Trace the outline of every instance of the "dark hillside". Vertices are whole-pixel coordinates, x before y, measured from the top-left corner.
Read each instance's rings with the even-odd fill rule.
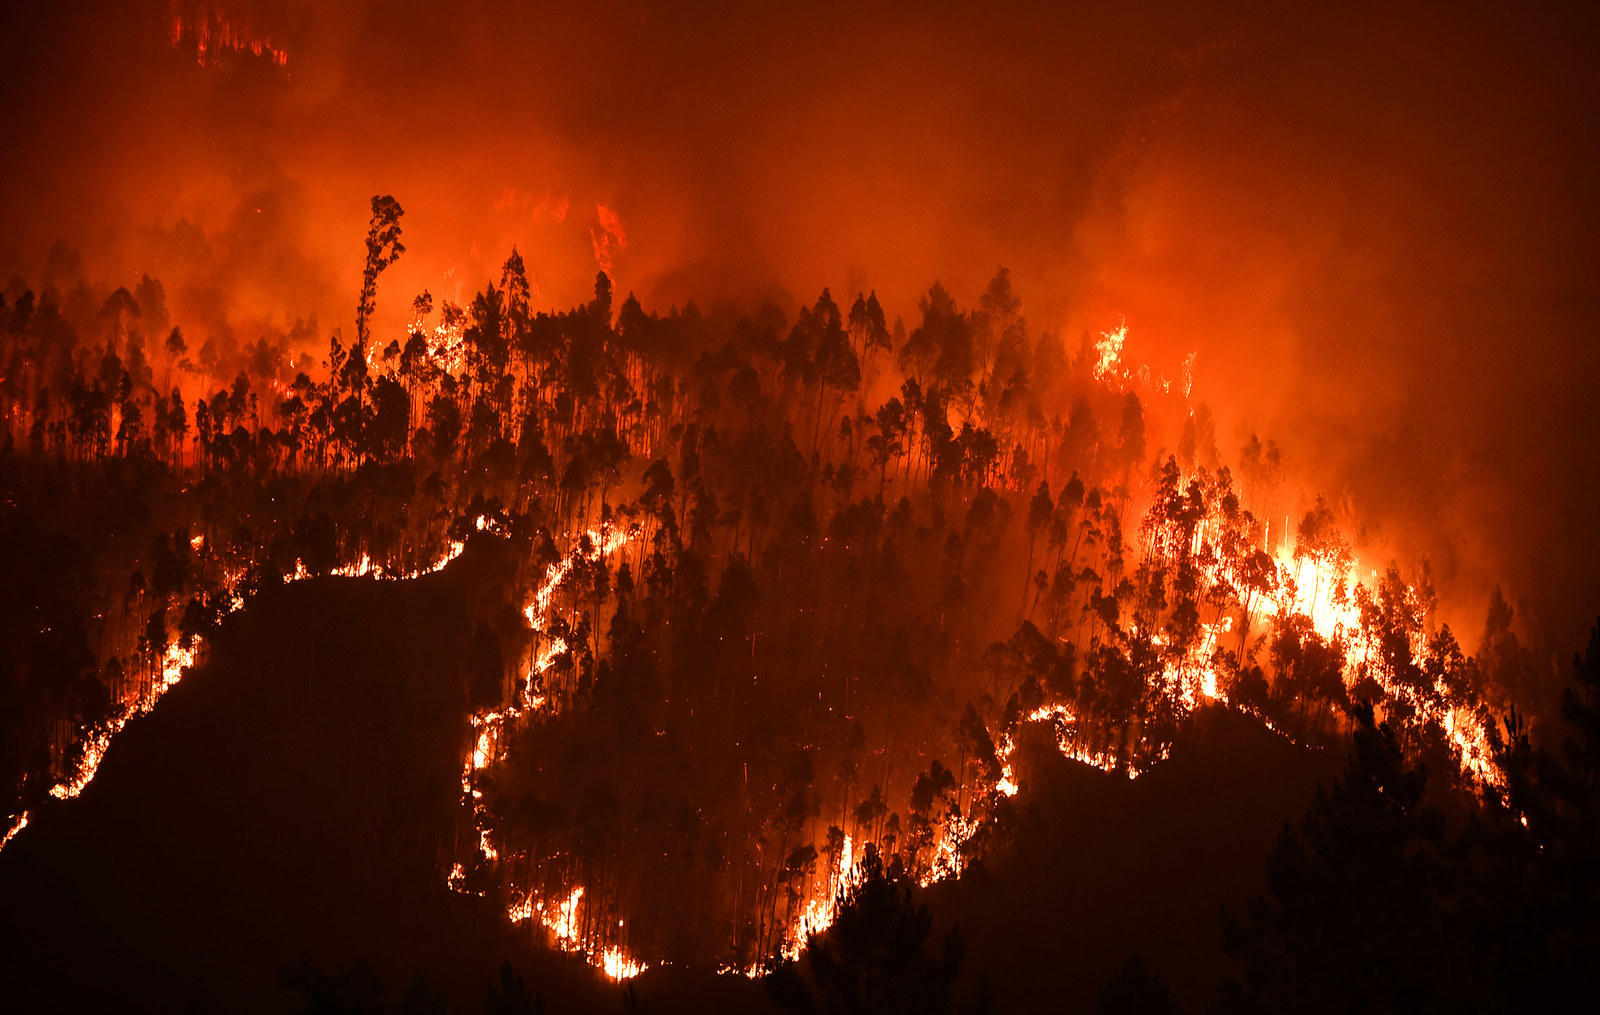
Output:
[[[277,970],[305,953],[320,967],[343,968],[366,956],[397,994],[421,974],[459,1008],[474,1011],[502,959],[509,956],[554,1011],[610,1010],[621,994],[576,960],[528,948],[525,936],[479,899],[449,891],[442,876],[460,793],[459,768],[465,716],[462,664],[470,628],[465,600],[485,569],[470,554],[452,572],[411,584],[332,579],[303,582],[264,595],[224,625],[207,664],[170,692],[159,709],[120,736],[95,780],[77,801],[45,808],[0,860],[0,911],[5,913],[4,979],[19,1011],[56,1009],[62,982],[76,985],[65,1006],[74,1010],[282,1010],[294,1001],[275,985]]]
[[[1168,980],[1191,1010],[1202,1010],[1225,966],[1216,922],[1221,904],[1237,908],[1264,888],[1263,863],[1286,822],[1298,823],[1319,780],[1329,783],[1343,762],[1343,751],[1313,751],[1290,743],[1235,712],[1204,708],[1174,744],[1171,758],[1134,781],[1063,758],[1043,739],[1018,745],[1024,760],[1015,835],[983,873],[932,890],[929,900],[941,926],[958,923],[967,942],[966,974],[989,973],[1005,1011],[1093,1011],[1098,987],[1136,951]]]

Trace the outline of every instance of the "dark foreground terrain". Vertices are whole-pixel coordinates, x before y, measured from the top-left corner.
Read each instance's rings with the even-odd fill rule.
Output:
[[[278,985],[279,971],[304,956],[323,969],[345,969],[367,958],[397,1000],[420,978],[459,1012],[479,1011],[488,984],[508,958],[550,1012],[621,1011],[630,1001],[577,960],[541,949],[483,900],[454,893],[444,883],[458,806],[470,602],[496,577],[492,554],[471,551],[445,573],[407,584],[324,578],[271,591],[226,622],[205,664],[116,741],[97,777],[79,799],[46,807],[0,857],[1,968],[10,1010],[283,1011],[299,1007],[303,996]],[[926,892],[938,932],[958,923],[967,942],[961,997],[987,972],[1001,1011],[1092,1010],[1099,984],[1138,950],[1191,1007],[1202,1005],[1225,966],[1218,939],[1217,911],[1261,890],[1263,862],[1284,822],[1303,813],[1316,780],[1331,777],[1341,759],[1295,747],[1235,715],[1202,712],[1164,765],[1133,783],[1062,759],[1043,743],[1022,743],[1020,808],[1008,845],[960,882]],[[653,1012],[771,1009],[760,983],[670,967],[647,971],[632,986]]]

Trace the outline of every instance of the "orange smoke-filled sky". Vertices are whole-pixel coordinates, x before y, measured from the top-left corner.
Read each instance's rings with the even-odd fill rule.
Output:
[[[352,326],[370,196],[393,193],[405,208],[405,256],[381,279],[378,326],[397,324],[420,289],[463,300],[492,277],[514,244],[525,256],[543,305],[565,307],[586,298],[600,262],[650,307],[772,297],[787,303],[871,288],[911,323],[917,296],[937,277],[968,305],[1000,264],[1010,268],[1032,330],[1058,329],[1069,343],[1127,318],[1130,355],[1172,375],[1197,350],[1196,392],[1216,407],[1225,456],[1255,429],[1284,446],[1294,484],[1350,505],[1384,551],[1431,558],[1444,587],[1471,602],[1498,581],[1551,644],[1571,645],[1600,606],[1600,545],[1592,519],[1600,482],[1600,217],[1592,175],[1600,150],[1600,80],[1589,56],[1599,38],[1591,10],[1469,4],[855,4],[782,7],[740,4],[200,3],[151,0],[8,12],[1,59],[9,97],[0,207],[0,276],[36,279],[57,237],[79,251],[92,278],[131,285],[141,271],[161,276],[187,332],[250,332],[316,313],[324,328]],[[286,51],[286,61],[222,52],[196,60],[193,26],[204,20]],[[172,46],[174,16],[189,34]]]

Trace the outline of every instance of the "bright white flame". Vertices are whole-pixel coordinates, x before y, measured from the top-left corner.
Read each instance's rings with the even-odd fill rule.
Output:
[[[1113,378],[1126,378],[1126,371],[1121,365],[1121,352],[1129,331],[1125,319],[1113,330],[1102,332],[1102,336],[1095,344],[1097,359],[1093,369],[1094,378],[1103,382]]]

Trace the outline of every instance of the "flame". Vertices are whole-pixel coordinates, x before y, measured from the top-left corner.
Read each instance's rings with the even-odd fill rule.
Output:
[[[1269,729],[1284,735],[1268,718],[1226,697],[1219,645],[1226,636],[1272,616],[1303,617],[1321,637],[1344,650],[1344,678],[1351,687],[1378,657],[1359,605],[1373,591],[1349,580],[1355,562],[1294,553],[1284,544],[1269,554],[1273,570],[1267,593],[1248,596],[1238,608],[1199,625],[1199,636],[1186,652],[1177,654],[1161,631],[1144,633],[1152,645],[1167,650],[1155,689],[1185,716],[1207,701],[1247,712]],[[1000,774],[991,787],[980,785],[972,806],[937,818],[931,858],[917,880],[923,887],[962,874],[970,854],[971,843],[994,815],[985,800],[1013,797],[1020,791],[1014,760],[1016,741],[1013,729],[993,735]],[[1053,702],[1032,710],[1020,722],[1046,724],[1053,730],[1056,748],[1065,758],[1134,780],[1170,755],[1170,744],[1148,742],[1140,735],[1133,746],[1104,742],[1069,703]],[[1375,674],[1387,694],[1412,706],[1421,721],[1441,728],[1463,770],[1487,785],[1502,780],[1489,757],[1486,731],[1469,708],[1440,708],[1441,687],[1431,696],[1408,689],[1384,673]],[[841,891],[847,893],[859,876],[853,860],[861,844],[847,837],[845,849],[834,866],[813,876],[795,909],[791,909],[776,949],[778,958],[796,959],[811,935],[825,931],[836,919]],[[1214,544],[1224,529],[1215,506],[1182,545],[1198,563],[1203,591],[1234,578]],[[1106,367],[1118,376],[1121,329],[1108,336]],[[724,971],[758,978],[770,969],[767,958],[746,967],[724,965]],[[1129,636],[1142,636],[1135,625]],[[1159,542],[1151,552],[1165,552]]]
[[[811,936],[826,932],[836,920],[842,902],[848,899],[865,880],[865,872],[854,838],[846,834],[836,860],[822,877],[812,877],[798,915],[793,915],[777,948],[778,957],[791,961],[797,959],[806,947]],[[746,966],[723,964],[717,971],[722,974],[735,974],[754,979],[766,975],[769,970],[768,962],[764,958]]]
[[[1272,573],[1265,592],[1248,594],[1237,607],[1201,624],[1193,646],[1179,655],[1160,630],[1142,635],[1165,653],[1155,689],[1185,715],[1207,701],[1239,709],[1281,735],[1270,719],[1227,699],[1219,644],[1229,635],[1269,617],[1303,618],[1318,635],[1344,652],[1344,676],[1349,686],[1371,673],[1392,699],[1411,705],[1420,723],[1438,726],[1463,770],[1485,784],[1503,779],[1490,760],[1486,731],[1470,708],[1441,706],[1443,687],[1418,693],[1372,665],[1379,657],[1359,603],[1372,600],[1373,590],[1350,580],[1355,561],[1291,551],[1286,542],[1269,553]],[[831,864],[811,873],[783,920],[773,955],[744,966],[723,965],[722,971],[756,977],[766,974],[774,958],[797,959],[811,938],[833,926],[841,903],[860,882],[860,841],[848,834]],[[916,880],[925,886],[963,874],[975,838],[993,817],[992,801],[1017,795],[1020,790],[1014,763],[1016,740],[1012,729],[994,735],[999,774],[992,785],[979,785],[970,806],[936,817],[929,859]],[[1137,739],[1135,746],[1103,742],[1067,702],[1038,706],[1020,721],[1048,724],[1063,757],[1133,780],[1167,757],[1171,746]],[[583,895],[580,887],[555,904],[531,892],[509,911],[514,920],[537,918],[562,949],[583,952],[591,963],[613,978],[633,969],[614,947],[576,944],[572,930]],[[1215,544],[1225,529],[1215,506],[1181,545],[1195,560],[1203,591],[1237,579]],[[551,608],[554,592],[579,558],[577,550],[549,568],[524,612],[537,629]],[[495,759],[503,713],[486,713],[463,785],[470,790],[470,772]],[[566,646],[554,639],[530,668],[530,677],[542,672]],[[590,532],[591,553],[610,553],[624,541],[621,536],[601,538]],[[1120,370],[1120,346],[1112,341],[1107,369]],[[535,712],[544,702],[532,700],[530,679],[526,710]],[[479,842],[486,859],[495,855],[486,835]],[[1173,548],[1159,539],[1150,550],[1158,555]]]
[[[25,811],[13,818],[12,822],[5,835],[0,840],[0,851],[4,848],[10,841],[29,824],[29,813]]]
[[[1248,630],[1265,617],[1303,618],[1322,640],[1342,651],[1342,673],[1347,689],[1353,689],[1365,677],[1374,678],[1388,699],[1406,705],[1409,726],[1437,728],[1461,771],[1478,784],[1504,786],[1504,774],[1493,761],[1487,727],[1471,708],[1450,704],[1441,676],[1423,692],[1401,681],[1383,665],[1376,634],[1364,620],[1361,603],[1375,601],[1377,571],[1371,568],[1372,586],[1351,579],[1361,568],[1353,558],[1289,548],[1286,535],[1277,548],[1264,545],[1273,566],[1266,593],[1248,593],[1239,610],[1202,625],[1199,643],[1179,659],[1167,658],[1162,676],[1168,692],[1187,714],[1202,700],[1228,704],[1219,684],[1216,651],[1220,636],[1233,630],[1236,614]],[[1212,503],[1208,514],[1199,520],[1186,548],[1199,576],[1201,591],[1244,587],[1216,544],[1225,528],[1218,504]],[[1176,541],[1157,524],[1149,533],[1147,555],[1170,554]],[[1428,621],[1414,587],[1405,586],[1406,608],[1415,614],[1421,631]],[[1414,658],[1424,659],[1429,651],[1420,633],[1410,647]],[[1167,647],[1159,631],[1149,634],[1152,644]],[[1183,476],[1177,486],[1185,490],[1193,477]]]
[[[114,737],[132,720],[149,713],[166,692],[176,685],[195,660],[193,648],[186,649],[175,644],[168,647],[162,662],[159,676],[142,696],[120,714],[93,730],[85,737],[82,758],[70,777],[56,783],[50,790],[50,795],[58,799],[71,799],[77,797],[93,779]],[[7,835],[6,842],[14,835],[19,828]]]
[[[1114,752],[1089,745],[1078,733],[1078,718],[1070,707],[1062,704],[1054,704],[1040,707],[1028,715],[1027,721],[1051,723],[1056,733],[1057,745],[1063,756],[1109,773],[1123,771],[1130,780],[1136,778],[1142,772],[1131,764],[1124,766]]]
[[[1318,634],[1333,643],[1346,645],[1343,671],[1347,687],[1353,688],[1363,675],[1372,675],[1387,697],[1408,705],[1416,717],[1413,725],[1432,725],[1444,733],[1447,745],[1461,770],[1479,783],[1503,787],[1504,775],[1492,758],[1487,728],[1468,708],[1445,706],[1446,689],[1438,679],[1425,695],[1396,679],[1387,668],[1374,664],[1380,657],[1377,644],[1362,622],[1358,599],[1369,598],[1372,590],[1361,584],[1359,595],[1342,595],[1346,577],[1336,563],[1307,557],[1284,560],[1281,550],[1276,565],[1288,579],[1282,585],[1289,592],[1275,604],[1287,614],[1307,617]],[[1417,659],[1426,656],[1426,645],[1419,642],[1411,646]],[[1415,589],[1407,585],[1406,597],[1415,599]]]
[[[197,3],[186,12],[179,0],[172,0],[169,11],[169,42],[173,49],[178,49],[186,38],[193,40],[196,48],[196,59],[200,66],[214,66],[227,57],[245,54],[266,58],[276,67],[286,67],[288,60],[288,50],[275,44],[269,36],[255,32],[248,21],[231,17],[221,4]]]
[[[635,977],[649,968],[647,964],[631,958],[619,949],[613,946],[604,949],[600,954],[599,967],[606,977],[614,981],[619,981]]]
[[[537,587],[532,600],[524,609],[524,614],[528,621],[537,628],[541,626],[543,617],[548,613],[551,599],[556,589],[567,576],[580,557],[579,552],[575,550],[551,567]],[[612,527],[603,534],[592,529],[585,533],[593,549],[586,559],[593,560],[610,555],[627,543],[635,535],[633,530]]]
[[[628,980],[649,968],[648,964],[632,958],[617,946],[608,946],[590,951],[585,942],[579,913],[585,889],[578,885],[563,900],[552,903],[531,892],[507,911],[512,923],[536,921],[548,931],[554,947],[569,953],[585,955],[589,963],[613,981]]]
[[[160,663],[159,672],[148,688],[123,701],[121,711],[106,721],[79,734],[83,752],[70,772],[50,787],[49,794],[56,799],[66,800],[78,797],[93,780],[115,737],[131,722],[151,712],[167,692],[177,685],[195,664],[201,645],[197,642],[186,647],[174,641],[167,648]],[[447,551],[431,564],[413,571],[389,572],[364,552],[358,563],[335,568],[332,574],[349,576],[410,579],[437,572],[464,551],[464,542],[452,541]],[[239,591],[247,574],[242,567],[223,567],[222,589],[225,612],[230,613],[242,608],[245,602]],[[28,813],[16,817],[0,843],[0,851],[28,824]],[[297,560],[295,572],[284,576],[284,582],[289,583],[311,577],[302,561]],[[191,537],[190,544],[196,551],[206,544],[202,534]],[[479,529],[485,528],[484,518],[479,517]]]
[[[535,690],[536,681],[568,647],[562,638],[552,636],[531,665],[518,692],[520,706],[488,710],[472,715],[473,742],[462,767],[463,798],[470,802],[473,821],[478,825],[477,852],[480,859],[493,863],[501,857],[484,822],[480,821],[483,793],[475,786],[476,775],[502,759],[501,740],[509,724],[524,722],[545,710],[550,700]],[[593,933],[585,938],[579,916],[585,888],[575,885],[564,899],[552,903],[535,890],[528,890],[506,910],[512,923],[536,921],[549,932],[552,943],[562,951],[582,955],[589,964],[613,981],[628,979],[644,971],[649,965]],[[546,569],[523,613],[536,634],[544,635],[556,590],[580,560],[597,561],[619,550],[638,534],[635,528],[606,527],[600,530],[590,529],[575,540],[569,552]],[[458,861],[447,879],[451,889],[465,891],[465,870]]]
[[[1260,543],[1271,564],[1271,580],[1199,625],[1200,637],[1180,655],[1164,632],[1128,626],[1126,636],[1144,638],[1162,654],[1153,689],[1183,716],[1209,702],[1246,711],[1271,729],[1272,722],[1241,704],[1228,701],[1219,645],[1232,631],[1248,631],[1264,617],[1302,618],[1317,635],[1342,650],[1347,684],[1371,675],[1391,699],[1409,706],[1413,721],[1440,729],[1462,769],[1485,784],[1503,779],[1489,756],[1487,731],[1471,709],[1446,703],[1443,686],[1416,690],[1385,670],[1362,610],[1373,590],[1349,580],[1354,561],[1289,551],[1286,537],[1276,549]],[[504,873],[527,858],[497,836],[485,817],[479,777],[504,760],[508,735],[558,708],[562,696],[546,693],[541,679],[570,648],[563,638],[548,633],[558,591],[579,564],[614,554],[639,534],[639,529],[606,526],[568,535],[569,551],[544,571],[522,611],[539,645],[509,705],[470,715],[471,736],[462,760],[462,798],[474,821],[472,866],[498,864]],[[629,978],[649,967],[615,940],[623,922],[599,918],[608,902],[580,885],[567,885],[554,897],[507,882],[507,917],[514,923],[537,922],[557,949],[574,953],[613,980]],[[992,784],[980,782],[966,801],[965,770],[955,805],[929,817],[931,840],[920,840],[912,855],[921,885],[961,876],[1000,801],[1020,793],[1015,765],[1016,727],[990,732],[999,768]],[[1037,706],[1019,722],[1047,724],[1063,757],[1133,780],[1167,756],[1168,744],[1147,742],[1142,728],[1131,725],[1112,740],[1064,701]],[[868,843],[846,835],[824,869],[808,868],[804,885],[786,908],[773,951],[785,960],[798,957],[811,937],[834,925],[841,905],[864,877],[858,857]],[[1186,554],[1204,592],[1245,587],[1217,545],[1227,530],[1215,502],[1190,530],[1151,532],[1146,558]],[[130,720],[149,711],[194,663],[196,650],[172,647],[163,660],[160,679],[117,719],[84,735],[82,760],[71,776],[49,790],[57,798],[75,797],[92,779],[113,737]],[[1122,357],[1128,330],[1125,320],[1095,343],[1094,377],[1110,386],[1153,383],[1147,366],[1131,370]],[[408,579],[438,571],[464,551],[464,541],[452,541],[440,559],[416,571],[393,569],[366,550],[331,573],[357,578]],[[447,309],[432,333],[429,353],[457,369],[464,354],[463,317]],[[597,204],[602,233],[593,233],[596,259],[609,271],[612,253],[627,246],[626,232],[613,209]],[[242,606],[243,568],[223,568],[227,607]],[[468,865],[457,861],[445,879],[453,890],[468,892]],[[0,849],[28,824],[27,812],[14,818]],[[756,976],[768,970],[769,955],[749,967],[726,970]],[[479,532],[498,532],[498,522],[480,514],[472,523]],[[1193,355],[1184,363],[1183,392],[1187,398],[1192,384]],[[311,576],[298,560],[288,582]],[[428,335],[421,314],[413,322],[413,331]],[[196,534],[190,545],[200,551],[207,539]]]
[[[1008,734],[1004,734],[997,743],[997,755],[1001,761],[1002,773],[1000,780],[996,783],[995,790],[1006,797],[1016,797],[1019,789],[1011,759],[1014,749],[1014,743],[1012,737]]]
[[[615,210],[603,203],[597,203],[596,208],[599,225],[599,231],[591,229],[591,237],[596,261],[600,268],[609,275],[613,272],[613,255],[629,246],[627,234],[619,216]]]
[[[1123,380],[1127,379],[1127,371],[1121,364],[1121,353],[1129,331],[1125,319],[1114,329],[1102,333],[1102,337],[1095,342],[1097,357],[1093,370],[1094,377],[1103,382],[1108,382],[1114,379]]]

